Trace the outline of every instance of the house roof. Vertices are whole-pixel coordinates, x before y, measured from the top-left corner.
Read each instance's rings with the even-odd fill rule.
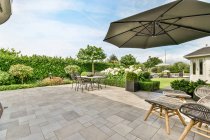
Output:
[[[184,57],[188,59],[191,58],[199,57],[210,56],[210,47],[206,47],[202,48],[191,53],[184,56]]]

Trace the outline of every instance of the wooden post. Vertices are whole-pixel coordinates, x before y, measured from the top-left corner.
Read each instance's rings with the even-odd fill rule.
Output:
[[[145,117],[144,121],[146,121],[151,113],[152,113],[154,106],[153,104]]]
[[[192,120],[190,122],[186,127],[179,139],[180,140],[184,140],[187,135],[193,126],[194,126],[195,122],[196,121]]]
[[[168,111],[169,110],[165,109],[165,119],[166,123],[165,121],[166,125],[166,130],[167,134],[171,134],[170,133],[169,120]]]
[[[183,118],[177,109],[176,112],[179,118],[184,126],[187,126]]]

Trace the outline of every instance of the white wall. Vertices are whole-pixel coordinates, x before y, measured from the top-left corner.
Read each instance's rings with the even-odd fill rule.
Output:
[[[206,83],[210,83],[210,57],[204,57],[206,58],[202,57],[204,58],[194,58],[190,60],[190,80],[193,81],[197,81],[199,79],[206,81],[208,82]],[[203,60],[203,75],[200,75],[199,71],[200,71],[199,65],[199,61],[202,60]],[[193,71],[193,62],[197,63],[196,64],[196,73],[194,76]]]

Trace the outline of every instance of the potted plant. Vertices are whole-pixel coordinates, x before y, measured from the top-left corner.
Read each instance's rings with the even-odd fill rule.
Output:
[[[136,91],[140,90],[139,84],[137,76],[137,74],[133,72],[128,72],[126,75],[126,91],[136,92]]]

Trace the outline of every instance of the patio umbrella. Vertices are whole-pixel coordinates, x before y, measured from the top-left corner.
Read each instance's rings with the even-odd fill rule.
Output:
[[[1,0],[0,3],[0,24],[2,24],[6,22],[10,17],[12,13],[11,10],[11,1],[9,0]]]
[[[115,45],[121,48],[149,48],[170,45],[175,45],[210,35],[210,4],[203,2],[195,0],[178,0],[150,10],[118,21],[111,23],[109,30],[104,40],[105,41]]]

